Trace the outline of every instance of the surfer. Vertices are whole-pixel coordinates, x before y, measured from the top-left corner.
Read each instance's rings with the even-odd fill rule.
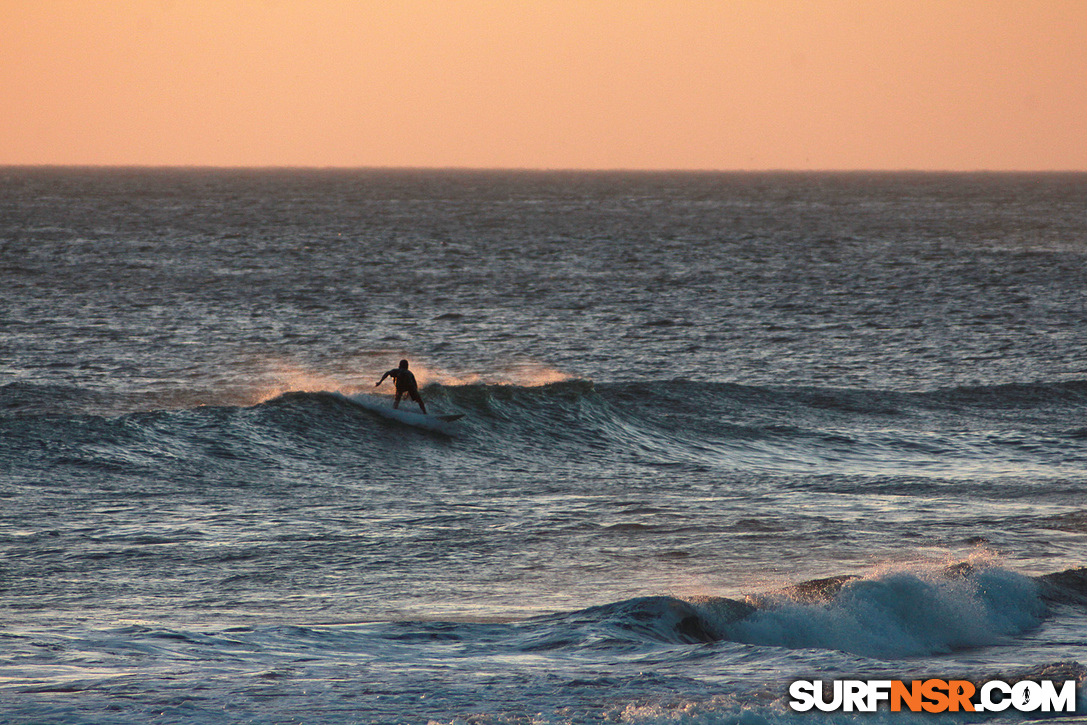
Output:
[[[426,409],[419,392],[417,382],[413,373],[408,370],[408,360],[400,360],[399,367],[385,373],[374,387],[380,386],[386,377],[392,377],[395,383],[395,391],[394,408],[398,408],[401,398],[405,393],[420,406],[422,413],[426,415]]]

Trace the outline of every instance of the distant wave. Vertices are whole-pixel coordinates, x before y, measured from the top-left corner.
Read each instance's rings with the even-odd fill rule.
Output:
[[[537,406],[542,403],[570,403],[602,397],[617,406],[635,405],[676,414],[738,409],[775,411],[796,408],[876,416],[896,416],[919,410],[948,409],[976,411],[1053,406],[1087,407],[1087,380],[950,388],[919,392],[838,388],[748,386],[734,383],[716,383],[679,379],[595,384],[588,380],[570,379],[525,385],[475,382],[462,384],[434,383],[423,388],[426,395],[458,406],[486,410],[507,405]],[[252,406],[252,391],[166,388],[154,391],[110,391],[61,385],[29,383],[17,380],[0,386],[0,414],[82,413],[112,415],[117,413],[203,406]],[[263,402],[298,393],[321,394],[310,388],[300,391],[285,391],[256,401]]]
[[[1087,406],[1087,381],[952,389],[918,393],[814,388],[771,388],[679,380],[598,384],[581,379],[540,385],[470,384],[425,386],[423,393],[431,412],[466,414],[455,426],[463,449],[483,446],[509,457],[562,455],[634,457],[645,465],[722,469],[753,468],[767,471],[959,477],[1000,476],[1077,477],[1087,468],[1087,447],[1082,422]],[[249,435],[256,446],[273,437],[285,453],[321,448],[336,441],[358,441],[360,455],[365,455],[368,436],[394,436],[404,428],[354,404],[335,392],[288,392],[254,406],[238,406],[227,399],[221,406],[186,406],[184,396],[174,401],[180,406],[119,415],[129,425],[154,427],[154,436],[184,447],[186,437],[196,435],[203,447],[230,446]],[[85,416],[111,418],[117,408],[148,400],[141,393],[119,401],[99,392],[17,383],[0,386],[0,417],[14,431],[29,420],[46,417],[78,434]],[[207,443],[219,425],[221,442]]]
[[[814,388],[773,388],[674,381],[594,384],[584,380],[533,387],[482,385],[427,387],[424,394],[437,405],[468,413],[467,423],[508,440],[597,449],[619,447],[640,456],[647,464],[747,468],[794,471],[960,476],[999,475],[1074,475],[1087,467],[1087,447],[1083,446],[1082,420],[1087,408],[1087,381],[952,389],[918,393]]]

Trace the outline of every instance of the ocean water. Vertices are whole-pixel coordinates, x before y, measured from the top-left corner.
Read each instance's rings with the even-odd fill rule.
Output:
[[[1087,625],[1087,174],[756,174],[0,168],[0,721],[7,723],[733,723],[1026,721],[1039,714],[794,713],[787,705],[790,681],[845,678],[1077,679],[1083,717]],[[373,383],[406,356],[432,412],[465,414],[440,430],[419,429],[373,412],[374,401],[391,406],[390,386]]]

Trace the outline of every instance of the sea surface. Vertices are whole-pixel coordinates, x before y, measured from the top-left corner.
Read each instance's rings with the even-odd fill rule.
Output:
[[[447,724],[1021,722],[1043,714],[795,713],[787,706],[794,679],[1077,679],[1080,717],[1086,716],[1087,629],[1087,174],[584,173],[387,170],[0,168],[0,722],[103,725],[161,723]],[[391,383],[374,384],[406,357],[430,412],[465,416],[434,431],[376,414],[373,401],[392,406]]]

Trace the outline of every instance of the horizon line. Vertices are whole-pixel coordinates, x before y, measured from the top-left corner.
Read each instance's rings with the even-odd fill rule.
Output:
[[[679,174],[683,173],[700,174],[957,174],[965,175],[1036,174],[1087,174],[1087,169],[994,169],[986,168],[964,169],[926,168],[682,168],[618,167],[537,167],[527,166],[521,167],[393,165],[332,165],[276,164],[254,165],[214,164],[137,164],[37,163],[0,163],[0,169],[169,170],[279,171],[407,171],[432,172],[540,173],[584,173]]]

